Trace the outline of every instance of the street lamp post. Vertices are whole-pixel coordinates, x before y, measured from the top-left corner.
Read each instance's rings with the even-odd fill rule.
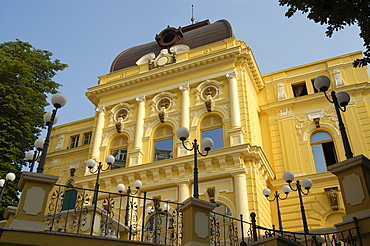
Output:
[[[93,169],[96,165],[96,161],[93,159],[89,159],[86,164],[89,169],[90,173],[97,173],[95,185],[94,190],[93,203],[94,207],[92,221],[91,230],[90,235],[92,235],[93,231],[95,216],[96,212],[97,202],[99,189],[100,183],[99,185],[100,172],[103,171],[107,171],[115,161],[115,157],[111,155],[108,155],[105,160],[108,165],[109,166],[105,169],[103,169],[103,165],[102,162],[99,162],[95,171],[92,171]]]
[[[44,142],[41,156],[39,164],[37,169],[37,173],[41,173],[43,172],[46,159],[47,152],[49,144],[52,127],[57,121],[57,117],[56,114],[58,109],[62,107],[66,104],[66,97],[61,93],[57,93],[52,96],[51,101],[54,108],[51,113],[50,111],[44,115],[44,121],[48,127],[47,132],[47,134]]]
[[[14,173],[10,172],[8,174],[7,172],[5,179],[0,179],[0,187],[2,187],[2,189],[0,195],[0,200],[1,202],[4,192],[4,191],[6,188],[8,183],[15,180],[16,176]]]
[[[189,135],[189,130],[185,127],[180,127],[177,131],[177,136],[182,142],[183,147],[187,150],[190,151],[194,150],[194,186],[193,197],[195,198],[199,198],[198,177],[198,169],[197,156],[198,152],[201,156],[207,156],[209,152],[213,147],[214,143],[212,139],[207,137],[203,139],[202,138],[201,144],[203,148],[206,152],[206,154],[203,154],[199,149],[199,144],[197,143],[197,139],[194,139],[192,143],[191,142],[192,146],[191,148],[186,147],[185,142],[188,139]]]
[[[291,184],[294,179],[294,175],[292,172],[288,171],[283,174],[283,179],[288,183],[291,190],[296,191],[298,192],[300,204],[301,213],[304,231],[305,234],[308,234],[309,232],[306,215],[305,214],[305,210],[302,198],[302,193],[303,195],[307,195],[309,194],[309,190],[312,186],[312,182],[310,179],[306,178],[302,180],[302,182],[301,183],[298,179],[296,182],[296,188],[294,189],[291,185]],[[303,189],[302,191],[302,186],[306,191],[305,193]]]
[[[279,200],[285,200],[288,196],[288,195],[291,190],[292,189],[288,186],[286,185],[282,187],[282,190],[285,195],[285,196],[283,199],[280,195],[278,191],[275,191],[274,197],[273,199],[269,199],[270,193],[271,195],[271,190],[267,188],[266,187],[263,191],[263,194],[267,199],[270,202],[276,201],[277,206],[277,210],[279,227],[281,234],[283,234],[283,229],[281,215],[279,203]]]
[[[34,148],[35,146],[36,150],[30,150],[25,154],[25,158],[29,164],[30,170],[30,172],[33,172],[33,170],[35,162],[41,154],[43,148],[44,142],[45,140],[42,138],[38,138],[34,143]]]
[[[344,112],[346,111],[346,107],[348,104],[350,100],[350,96],[347,92],[343,91],[339,91],[339,92],[332,91],[331,94],[332,100],[329,98],[326,92],[330,86],[330,80],[327,76],[323,75],[319,75],[314,81],[314,87],[318,90],[322,92],[324,92],[324,94],[326,98],[329,102],[334,104],[339,125],[340,133],[341,131],[342,141],[344,146],[346,158],[348,159],[353,157],[353,155],[348,138],[346,131],[346,129],[343,122],[340,111]]]

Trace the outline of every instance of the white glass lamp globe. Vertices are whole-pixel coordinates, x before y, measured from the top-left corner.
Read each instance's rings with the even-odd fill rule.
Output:
[[[56,108],[60,108],[64,106],[65,106],[65,105],[67,101],[66,97],[61,93],[57,93],[53,95],[51,99],[52,105]]]
[[[330,81],[329,77],[328,77],[324,75],[321,75],[317,77],[314,81],[314,86],[318,91],[323,92],[327,91],[330,86]]]
[[[44,121],[46,124],[50,123],[52,115],[52,111],[48,112],[44,115]],[[59,116],[55,115],[53,123],[53,125],[57,123],[58,121],[58,117]]]
[[[350,99],[351,99],[349,94],[345,91],[340,91],[336,93],[336,96],[338,100],[338,104],[342,107],[346,107],[350,101]]]
[[[304,189],[309,190],[312,186],[312,181],[310,179],[306,178],[304,179],[303,179],[301,184],[303,188],[306,188]]]
[[[30,150],[28,151],[27,151],[25,155],[25,159],[28,161],[32,161],[34,157],[35,151],[34,150]]]
[[[267,188],[265,188],[262,192],[264,196],[268,197],[269,195],[270,197],[271,191],[271,190]]]
[[[136,189],[140,189],[142,186],[142,182],[139,180],[137,180],[134,182],[134,186]]]
[[[205,151],[209,151],[214,147],[214,143],[212,139],[207,137],[203,139],[202,138],[201,145]]]
[[[112,165],[115,161],[115,157],[112,155],[108,155],[105,160],[108,165]]]
[[[86,163],[87,167],[90,169],[94,168],[96,164],[96,161],[93,159],[89,159]]]
[[[6,179],[6,180],[10,181],[14,181],[16,177],[16,176],[13,172],[9,172],[8,174],[7,172]]]
[[[189,134],[189,130],[185,127],[181,127],[177,130],[176,134],[178,138],[182,141],[184,141],[188,138],[190,133]]]
[[[4,187],[5,181],[5,179],[0,179],[0,187]]]
[[[126,190],[126,188],[124,184],[118,184],[116,189],[117,189],[118,192],[121,193]]]
[[[292,172],[288,171],[283,174],[283,178],[287,183],[291,183],[294,179],[294,174]]]
[[[43,147],[45,140],[44,138],[41,138],[37,139],[34,143],[34,147],[39,151],[40,151],[44,148]]]
[[[291,190],[291,189],[288,185],[284,185],[282,188],[282,192],[286,194],[289,194]]]
[[[170,207],[167,203],[166,203],[162,205],[162,210],[166,212],[169,211]]]
[[[148,206],[150,207],[147,207],[146,211],[149,215],[150,214],[154,212],[154,210],[152,206]]]

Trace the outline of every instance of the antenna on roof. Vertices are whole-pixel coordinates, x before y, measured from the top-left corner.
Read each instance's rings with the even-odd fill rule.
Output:
[[[193,16],[193,4],[192,7],[192,16],[191,20],[192,24],[194,24],[194,20],[195,20]]]

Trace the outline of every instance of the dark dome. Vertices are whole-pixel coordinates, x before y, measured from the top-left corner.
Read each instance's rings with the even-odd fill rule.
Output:
[[[160,35],[156,35],[157,41],[133,47],[121,52],[114,60],[111,66],[110,72],[112,72],[136,65],[137,60],[149,53],[154,53],[158,55],[162,49],[181,44],[189,46],[192,49],[222,40],[228,38],[233,37],[233,34],[231,26],[227,20],[220,20],[210,25],[208,20],[205,21],[201,22],[177,29],[169,27],[162,31]],[[176,42],[168,42],[169,46],[164,44],[159,37],[163,32],[165,36],[164,40],[168,39],[168,37],[177,37]]]

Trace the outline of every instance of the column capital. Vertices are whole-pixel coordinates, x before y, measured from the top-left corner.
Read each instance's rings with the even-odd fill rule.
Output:
[[[226,74],[226,76],[228,79],[235,78],[236,78],[236,72],[234,72]]]
[[[136,97],[136,101],[139,102],[146,102],[146,99],[145,94],[144,96]]]
[[[96,107],[95,111],[96,109],[96,112],[100,112],[98,113],[103,112],[105,113],[106,112],[106,108],[103,106],[99,107]]]
[[[190,85],[188,84],[183,85],[179,86],[179,89],[182,91],[189,91],[190,89]]]

